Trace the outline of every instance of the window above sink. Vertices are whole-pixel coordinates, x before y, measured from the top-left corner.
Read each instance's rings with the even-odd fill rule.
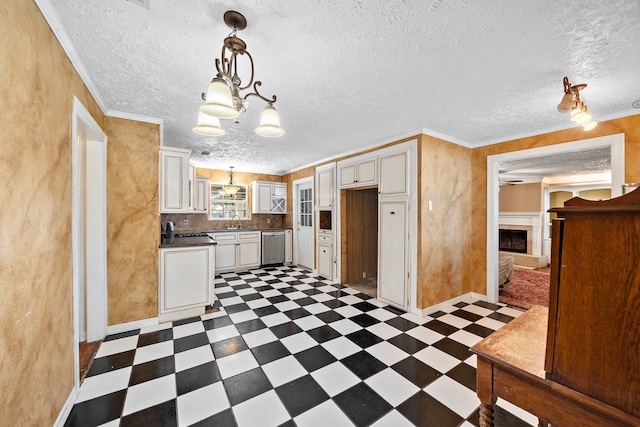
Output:
[[[209,219],[212,220],[249,220],[248,201],[248,186],[241,184],[234,184],[240,188],[233,196],[229,194],[223,189],[228,183],[210,183],[210,210]]]

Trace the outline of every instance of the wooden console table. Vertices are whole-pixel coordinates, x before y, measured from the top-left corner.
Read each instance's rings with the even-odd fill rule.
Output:
[[[489,427],[494,425],[494,405],[498,396],[539,417],[541,427],[550,423],[557,427],[570,426],[594,427],[611,426],[640,426],[640,419],[581,393],[545,378],[545,358],[548,317],[548,308],[540,306],[535,306],[471,348],[471,351],[477,355],[477,394],[481,402],[480,415],[480,427]]]

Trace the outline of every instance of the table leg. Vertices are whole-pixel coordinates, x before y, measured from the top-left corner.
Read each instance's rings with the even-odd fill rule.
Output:
[[[494,427],[494,406],[496,399],[493,394],[493,366],[491,362],[480,357],[477,357],[477,394],[481,404],[479,414],[479,419],[480,427]]]

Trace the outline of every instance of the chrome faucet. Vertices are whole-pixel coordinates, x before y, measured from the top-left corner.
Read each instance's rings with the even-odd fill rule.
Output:
[[[237,218],[240,222],[241,218],[238,214],[234,214],[231,219],[232,221]],[[233,228],[240,229],[241,227],[241,223],[239,222]]]

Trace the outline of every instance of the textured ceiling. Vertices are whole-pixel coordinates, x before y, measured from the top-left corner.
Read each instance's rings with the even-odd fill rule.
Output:
[[[192,158],[201,166],[280,174],[333,156],[390,141],[422,131],[470,147],[571,127],[570,117],[555,110],[563,94],[562,79],[566,74],[572,83],[589,84],[581,94],[595,120],[640,113],[631,104],[640,97],[640,8],[634,0],[581,1],[407,0],[364,1],[308,0],[185,1],[149,0],[149,10],[127,0],[38,0],[52,5],[108,110],[164,119],[164,145],[193,149]],[[214,58],[220,54],[223,39],[231,32],[221,19],[226,9],[244,13],[249,27],[240,33],[255,61],[256,78],[263,81],[262,94],[278,96],[277,107],[286,136],[276,139],[261,138],[254,133],[264,103],[254,97],[237,123],[223,121],[227,134],[222,137],[204,137],[192,133],[203,92],[214,74]]]

